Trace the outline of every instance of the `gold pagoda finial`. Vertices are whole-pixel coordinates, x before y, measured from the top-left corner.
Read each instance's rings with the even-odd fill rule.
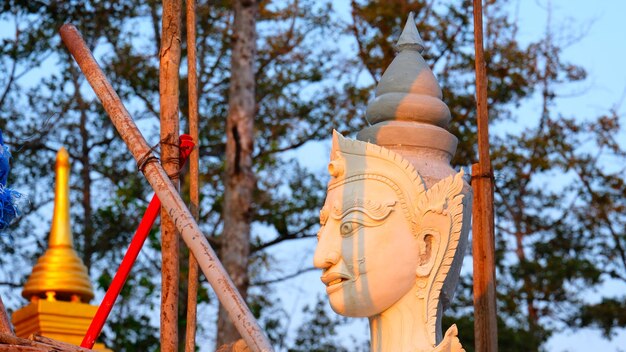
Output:
[[[40,257],[22,291],[22,296],[30,300],[41,298],[49,300],[66,300],[87,302],[95,296],[88,276],[87,269],[73,247],[73,237],[71,232],[69,198],[69,180],[70,170],[69,155],[65,148],[61,148],[57,154],[56,165],[56,180],[54,210],[48,250]]]
[[[68,247],[73,248],[73,237],[71,231],[69,205],[69,178],[70,170],[69,155],[66,149],[62,147],[57,154],[55,170],[56,174],[55,196],[53,217],[51,230],[49,238],[49,247]]]

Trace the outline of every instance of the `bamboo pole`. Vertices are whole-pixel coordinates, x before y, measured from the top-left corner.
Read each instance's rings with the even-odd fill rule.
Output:
[[[1,296],[0,297],[0,333],[11,334],[13,334],[13,330],[6,310],[3,302]]]
[[[78,352],[93,352],[93,350],[91,349],[84,348],[68,343],[62,341],[58,341],[54,339],[36,334],[29,335],[29,339],[37,343],[41,346],[51,346],[51,351]]]
[[[187,49],[188,73],[188,90],[189,122],[189,132],[196,146],[192,151],[190,158],[189,176],[190,210],[196,222],[199,221],[199,154],[198,109],[197,73],[196,46],[196,5],[195,0],[186,0],[186,9]],[[195,352],[196,319],[197,309],[198,276],[198,265],[193,253],[190,252],[188,266],[188,292],[187,303],[185,352]]]
[[[34,341],[22,338],[16,336],[12,333],[8,333],[0,332],[0,348],[3,345],[12,345],[8,348],[15,348],[17,346],[26,346],[31,347],[36,350],[47,351],[44,349],[35,342]],[[6,350],[11,351],[11,349]]]
[[[165,171],[170,177],[175,188],[179,188],[178,174],[179,170],[179,154],[177,146],[179,130],[179,71],[181,51],[181,22],[182,0],[163,0],[162,29],[160,52],[159,79],[160,107],[160,132],[161,144],[161,150],[162,164]],[[162,256],[161,279],[161,315],[160,319],[161,331],[160,337],[161,351],[178,351],[178,305],[179,295],[178,286],[180,277],[179,238],[172,218],[168,216],[167,210],[161,207],[161,252]]]
[[[473,5],[475,47],[477,122],[479,163],[472,166],[472,184],[474,195],[473,218],[473,238],[474,300],[474,311],[475,323],[474,327],[476,351],[485,352],[497,352],[497,332],[495,274],[494,214],[493,201],[493,172],[489,154],[488,115],[487,88],[488,84],[484,54],[483,39],[482,0],[473,0]]]
[[[149,146],[116,93],[93,57],[86,44],[75,27],[70,24],[64,24],[60,30],[62,40],[76,61],[124,141],[135,159],[139,162],[140,169],[156,193],[172,219],[186,244],[197,259],[200,268],[215,291],[218,298],[229,314],[251,351],[273,351],[268,339],[263,333],[251,312],[235,287],[215,253],[202,233],[194,219],[162,167],[152,155]]]
[[[0,333],[0,351],[8,351],[12,352],[21,351],[30,351],[34,352],[38,351],[47,352],[93,352],[92,350],[80,347],[35,334],[30,335],[28,339],[21,338],[11,334]]]

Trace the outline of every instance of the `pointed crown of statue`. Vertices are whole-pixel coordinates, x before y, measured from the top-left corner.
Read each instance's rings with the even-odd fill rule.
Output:
[[[410,13],[406,24],[395,47],[398,53],[390,65],[383,74],[376,88],[375,98],[369,102],[366,112],[366,118],[370,125],[358,133],[357,139],[381,145],[400,145],[414,147],[422,147],[439,150],[448,153],[450,158],[455,152],[458,140],[446,130],[452,117],[449,108],[442,100],[442,91],[433,73],[421,55],[425,47],[416,27],[413,13]]]
[[[414,236],[426,236],[425,232],[429,231],[427,215],[432,214],[450,219],[445,229],[435,238],[437,250],[434,254],[432,270],[418,274],[427,278],[425,314],[428,332],[432,339],[431,343],[435,345],[439,305],[448,305],[459,275],[448,275],[454,272],[458,273],[463,254],[464,240],[461,235],[469,224],[463,213],[463,203],[469,200],[465,197],[463,171],[444,178],[427,188],[420,174],[411,162],[402,156],[402,152],[392,151],[384,146],[388,144],[432,148],[454,155],[457,139],[446,130],[451,117],[449,109],[442,100],[441,90],[434,75],[421,56],[424,47],[411,14],[396,46],[399,53],[383,75],[377,87],[375,99],[368,104],[366,117],[371,126],[361,131],[355,140],[344,138],[340,133],[334,132],[328,173],[332,176],[327,186],[329,191],[347,183],[369,179],[385,183],[394,191],[409,222]],[[419,138],[427,130],[430,138]]]

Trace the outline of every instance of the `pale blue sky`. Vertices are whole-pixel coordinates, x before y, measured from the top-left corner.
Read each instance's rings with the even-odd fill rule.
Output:
[[[552,0],[552,27],[558,33],[560,29],[573,36],[582,35],[579,40],[564,50],[563,55],[570,62],[583,66],[588,72],[588,79],[582,84],[570,87],[564,87],[559,93],[572,96],[558,99],[555,111],[567,117],[594,118],[615,108],[624,121],[626,90],[626,68],[624,64],[626,53],[626,41],[623,37],[626,33],[626,22],[624,18],[626,11],[626,1],[620,0],[589,1],[577,0]],[[626,334],[624,330],[611,341],[605,340],[597,329],[584,329],[573,332],[555,335],[546,346],[549,351],[611,351],[626,350]],[[548,0],[519,0],[520,40],[532,40],[544,32],[547,19]],[[622,297],[626,289],[625,284],[607,283],[604,291]],[[539,107],[538,102],[531,102],[521,109],[534,116],[538,116]],[[597,295],[590,295],[589,300],[597,299]]]
[[[535,41],[545,33],[548,16],[548,6],[552,7],[551,27],[557,35],[556,40],[568,40],[572,37],[580,37],[563,51],[563,58],[572,63],[583,66],[588,71],[588,79],[580,84],[564,86],[557,91],[562,97],[557,99],[554,112],[568,117],[593,118],[616,108],[622,117],[626,110],[623,101],[626,97],[626,66],[623,61],[626,56],[626,42],[623,38],[626,33],[626,0],[599,0],[594,2],[579,0],[553,0],[549,6],[549,0],[512,0],[511,15],[519,18],[519,40],[523,43]],[[608,342],[597,329],[583,329],[554,335],[545,346],[548,351],[563,352],[580,352],[592,350],[603,351],[626,351],[626,333],[623,329],[615,338]],[[291,287],[284,287],[290,293],[284,296],[295,305],[303,305],[305,301],[323,293],[321,282],[317,285],[309,283],[319,280],[319,272],[314,272],[293,280]],[[539,99],[529,99],[516,112],[518,119],[517,128],[521,129],[525,121],[536,121],[540,115],[541,107]],[[621,296],[626,290],[626,285],[610,282],[603,286],[606,294]],[[350,328],[342,329],[343,334],[368,338],[363,322]],[[325,170],[327,158],[317,158],[313,161],[309,158],[304,157],[312,169]],[[311,155],[319,153],[320,145],[308,145],[299,151],[299,155]],[[345,1],[337,1],[334,6],[348,18],[349,14],[349,3]],[[302,244],[301,256],[312,255],[313,248]],[[511,124],[492,129],[493,133],[503,133],[505,128],[511,133]],[[329,141],[320,146],[328,156],[330,148]],[[598,299],[599,294],[590,294],[588,300],[593,301]],[[466,260],[465,265],[471,271],[471,260]],[[294,308],[294,314],[299,314],[298,310]],[[303,284],[308,288],[303,291]]]
[[[576,34],[580,31],[583,35],[579,41],[568,47],[563,54],[567,60],[585,67],[590,75],[584,84],[564,88],[562,93],[577,93],[568,98],[558,99],[555,110],[566,116],[576,116],[582,118],[591,118],[606,112],[615,106],[622,116],[626,107],[620,104],[626,97],[626,68],[624,62],[626,55],[626,42],[623,38],[626,33],[626,0],[598,0],[594,2],[579,0],[552,0],[552,19],[553,28],[557,31],[562,27],[569,33]],[[570,333],[557,335],[550,340],[547,346],[548,351],[586,351],[593,349],[600,351],[617,351],[619,347],[626,351],[626,333],[622,331],[618,336],[611,341],[605,340],[596,329],[585,329]],[[279,295],[285,304],[285,309],[292,315],[293,327],[298,327],[302,305],[313,301],[317,295],[324,295],[323,286],[319,280],[319,272],[312,272],[278,285]],[[545,32],[547,0],[512,0],[512,9],[519,8],[519,37],[522,42],[534,41]],[[289,262],[290,269],[284,269],[287,274],[293,269],[311,266],[314,241],[301,241],[287,246],[279,246],[274,251],[277,256],[277,262]],[[297,153],[307,159],[307,163],[312,170],[325,170],[330,146],[329,142],[320,144],[307,145]],[[540,106],[538,101],[530,100],[517,111],[522,122],[525,118],[536,119]],[[341,330],[346,336],[353,335],[363,339],[369,338],[363,323]],[[625,286],[610,283],[604,286],[607,291],[617,295],[626,291]],[[347,15],[349,2],[345,0],[335,2],[336,7]],[[318,158],[310,158],[310,155],[322,155]],[[211,316],[207,311],[199,314]],[[594,296],[588,298],[593,301]]]

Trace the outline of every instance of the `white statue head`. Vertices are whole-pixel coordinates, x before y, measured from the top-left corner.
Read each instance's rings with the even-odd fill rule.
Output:
[[[463,251],[465,239],[461,237],[463,222],[464,181],[462,172],[444,179],[427,189],[415,168],[400,155],[383,147],[360,141],[346,139],[335,131],[328,170],[331,176],[326,201],[320,213],[321,226],[314,258],[314,265],[323,270],[321,279],[325,285],[332,309],[339,314],[352,317],[372,317],[382,314],[401,301],[409,301],[423,324],[423,335],[428,337],[430,346],[434,346],[441,338],[440,326],[441,310],[452,294],[458,278]]]

